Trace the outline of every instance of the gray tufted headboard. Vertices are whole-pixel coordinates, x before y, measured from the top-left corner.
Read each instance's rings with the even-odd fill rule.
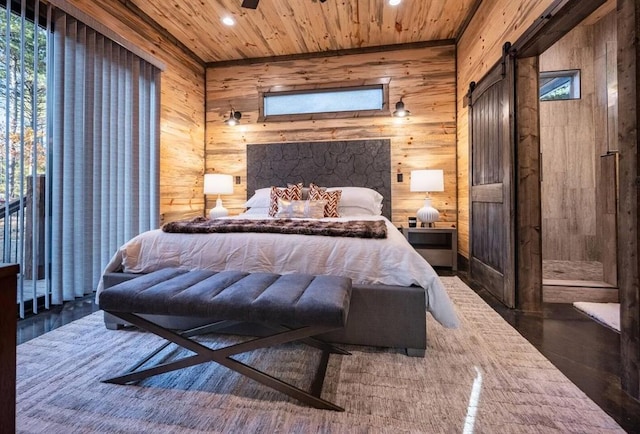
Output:
[[[256,189],[273,186],[285,186],[289,183],[303,182],[306,187],[312,182],[318,185],[328,187],[351,186],[367,187],[375,190],[384,196],[382,214],[391,220],[391,182],[390,139],[385,139],[367,140],[286,143],[258,144],[247,145],[247,194],[250,198]]]

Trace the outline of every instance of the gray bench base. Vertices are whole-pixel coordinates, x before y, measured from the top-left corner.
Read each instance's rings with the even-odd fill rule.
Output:
[[[382,285],[353,285],[348,320],[344,329],[324,334],[320,337],[328,342],[402,349],[410,356],[424,357],[426,348],[426,307],[425,289],[418,287],[406,287]],[[169,329],[188,329],[213,321],[186,317],[153,315],[155,316],[143,316]],[[104,288],[108,288],[121,282],[140,276],[139,274],[115,272],[104,274]],[[110,329],[116,329],[126,325],[126,322],[105,313],[104,318],[105,326]],[[243,329],[229,329],[230,333],[254,335],[256,333],[245,326]]]
[[[162,327],[135,314],[119,312],[108,312],[121,320],[153,333],[196,354],[177,360],[146,368],[144,366],[151,358],[167,345],[164,345],[144,357],[127,371],[115,377],[104,380],[102,382],[117,384],[126,384],[139,381],[148,377],[208,362],[215,362],[278,391],[316,408],[339,411],[345,410],[341,407],[320,397],[330,354],[350,355],[350,353],[316,339],[312,338],[333,328],[325,326],[305,326],[293,329],[281,328],[282,330],[270,335],[226,347],[213,350],[189,338],[194,335],[215,331],[220,326],[225,326],[226,320],[194,330],[178,333]],[[295,341],[301,341],[322,350],[322,357],[309,392],[303,390],[236,360],[231,357],[241,353]]]

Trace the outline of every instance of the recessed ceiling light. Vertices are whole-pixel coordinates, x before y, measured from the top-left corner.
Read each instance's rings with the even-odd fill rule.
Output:
[[[232,18],[227,16],[227,17],[222,18],[223,25],[224,24],[228,26],[232,26],[235,24],[235,20]]]
[[[389,5],[394,6],[395,6],[401,3],[401,0],[389,0]]]

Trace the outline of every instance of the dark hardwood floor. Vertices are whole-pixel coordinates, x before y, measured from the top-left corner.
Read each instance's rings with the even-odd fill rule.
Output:
[[[64,303],[63,305],[57,305],[48,310],[41,309],[38,315],[29,314],[23,319],[18,321],[17,336],[17,344],[19,345],[64,325],[72,322],[99,310],[97,306],[94,302],[95,295],[88,295],[88,296]]]
[[[474,288],[478,294],[569,378],[573,382],[610,415],[629,433],[640,433],[640,403],[621,390],[619,377],[620,365],[619,357],[620,347],[619,334],[612,330],[592,320],[569,305],[553,304],[546,304],[542,313],[529,313],[507,309],[493,298],[489,293],[479,288]],[[93,296],[88,296],[24,319],[18,322],[17,340],[19,344],[27,341],[98,310],[94,302]],[[451,275],[450,272],[438,270],[442,275]],[[468,283],[465,275],[462,271],[459,276]]]

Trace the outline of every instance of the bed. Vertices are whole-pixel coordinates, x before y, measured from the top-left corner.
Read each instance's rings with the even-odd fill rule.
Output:
[[[380,188],[382,178],[390,178],[390,170],[382,167],[380,176],[369,177],[369,181],[360,185],[362,179],[352,180],[351,185],[341,185],[348,178],[339,171],[340,164],[333,164],[334,182],[310,173],[305,173],[329,185],[325,190],[329,195],[340,189],[340,217],[323,217],[317,220],[326,222],[369,221],[382,221],[386,232],[386,238],[374,238],[250,232],[198,233],[169,233],[160,229],[146,232],[135,237],[120,248],[107,266],[96,295],[98,300],[102,289],[139,275],[168,267],[192,269],[259,271],[267,271],[281,274],[296,273],[338,275],[351,278],[354,284],[348,323],[344,330],[323,336],[331,342],[404,349],[411,356],[423,356],[426,348],[426,309],[444,327],[457,327],[458,322],[453,306],[439,278],[431,266],[411,247],[402,234],[384,214],[390,214],[390,188]],[[246,213],[228,219],[256,220],[292,218],[290,214],[270,215],[264,199],[265,191],[276,185],[282,191],[297,185],[310,186],[299,174],[293,174],[292,184],[270,177],[247,182],[251,187]],[[253,163],[254,172],[264,176],[264,166],[277,167],[270,159],[282,160],[282,154],[295,154],[285,149],[293,144],[265,145],[251,157],[250,144],[247,150],[249,174]],[[349,173],[353,173],[354,155],[368,158],[374,152],[386,153],[380,150],[380,141],[359,141],[353,146],[337,145]],[[199,325],[200,321],[193,318],[152,318],[169,328],[187,328]],[[322,145],[315,144],[295,144],[297,153],[309,161],[309,152],[316,153],[322,151]],[[112,317],[104,315],[107,328],[117,328],[121,324]],[[336,142],[327,142],[325,152],[336,155]],[[380,198],[380,204],[369,206],[370,197]],[[314,220],[306,216],[293,216],[293,219]],[[312,160],[328,160],[313,154]],[[387,197],[378,193],[379,188],[387,192]],[[279,201],[281,211],[287,202]],[[252,159],[260,160],[258,169]],[[272,170],[280,176],[282,170]]]

